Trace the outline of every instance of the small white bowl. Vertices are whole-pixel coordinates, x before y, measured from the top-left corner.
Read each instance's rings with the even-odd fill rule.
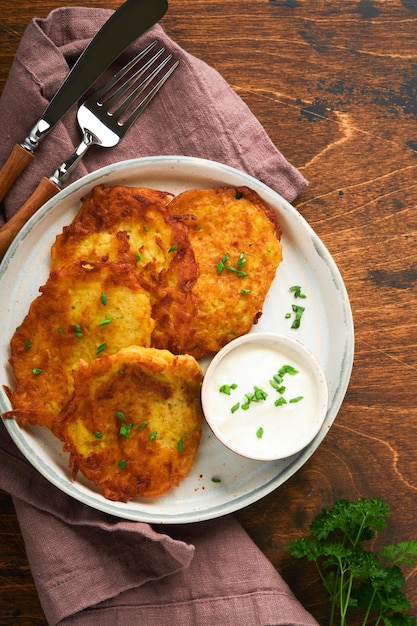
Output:
[[[208,367],[202,384],[202,405],[206,421],[217,438],[227,447],[234,452],[248,458],[265,461],[283,459],[297,453],[310,443],[320,430],[328,409],[328,390],[326,378],[318,362],[312,353],[298,341],[275,333],[254,332],[233,340],[217,353]]]

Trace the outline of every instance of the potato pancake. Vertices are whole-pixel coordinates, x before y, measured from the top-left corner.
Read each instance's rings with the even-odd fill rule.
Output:
[[[200,396],[202,372],[196,360],[189,356],[175,356],[168,351],[131,346],[112,356],[106,356],[91,363],[80,362],[78,371],[74,373],[74,393],[59,417],[65,448],[70,454],[70,464],[75,478],[79,471],[103,490],[105,498],[125,502],[135,497],[153,497],[161,495],[174,486],[190,471],[200,442],[202,423]]]
[[[12,337],[11,344],[11,364],[16,384],[13,392],[9,394],[13,409],[3,417],[14,417],[23,425],[28,422],[34,425],[46,426],[57,434],[54,424],[55,417],[67,401],[72,389],[72,370],[76,368],[80,358],[90,362],[105,353],[112,354],[127,346],[134,344],[149,346],[154,323],[151,317],[151,307],[148,295],[139,284],[130,266],[120,264],[79,262],[58,270],[53,269],[46,284],[40,288],[41,295],[33,301],[27,315]]]
[[[157,284],[159,275],[163,269],[167,271],[171,263],[176,257],[187,260],[184,273],[184,280],[196,280],[196,266],[189,263],[189,257],[186,253],[190,247],[187,237],[186,229],[182,223],[170,217],[166,210],[167,205],[173,197],[171,194],[153,189],[118,186],[110,187],[99,185],[94,188],[89,196],[82,200],[81,208],[71,223],[63,229],[51,249],[52,267],[59,268],[78,260],[91,261],[121,262],[131,264],[137,272],[138,278],[142,286],[152,294]]]
[[[180,343],[182,319],[172,323],[171,329],[165,327],[162,332],[157,326],[152,337],[152,345],[159,348],[174,344],[176,353],[188,353],[198,359],[215,352],[236,337],[248,332],[261,314],[263,304],[282,258],[280,238],[281,232],[274,213],[266,207],[254,191],[246,187],[193,190],[186,191],[173,198],[167,209],[173,217],[186,223],[188,227],[188,235],[198,266],[199,276],[191,291],[196,301],[196,315],[187,321],[193,325],[188,334],[190,340]],[[163,307],[163,302],[157,301],[153,309],[153,314]]]

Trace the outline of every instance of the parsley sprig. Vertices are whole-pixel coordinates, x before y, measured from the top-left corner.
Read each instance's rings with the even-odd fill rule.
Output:
[[[406,581],[399,565],[417,565],[417,541],[409,541],[383,547],[378,553],[366,549],[366,544],[386,527],[386,519],[390,514],[387,504],[377,497],[369,499],[361,498],[354,502],[339,499],[331,509],[323,509],[310,525],[311,537],[298,539],[286,546],[294,557],[307,559],[314,562],[329,596],[331,604],[330,625],[346,626],[349,610],[361,610],[363,615],[362,625],[372,624],[390,626],[415,626],[416,619],[404,612],[410,609],[410,603],[401,589]]]

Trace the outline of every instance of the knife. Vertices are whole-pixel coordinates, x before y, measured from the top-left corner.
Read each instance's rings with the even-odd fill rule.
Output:
[[[162,18],[168,8],[168,0],[126,0],[103,25],[78,59],[62,85],[53,98],[36,124],[22,143],[15,145],[8,159],[0,171],[0,201],[27,166],[32,162],[36,148],[54,126],[87,90],[108,66],[137,38]]]

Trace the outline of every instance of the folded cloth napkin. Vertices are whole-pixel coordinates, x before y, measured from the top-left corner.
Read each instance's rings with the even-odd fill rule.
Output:
[[[48,624],[64,626],[98,625],[107,626],[139,624],[160,626],[176,624],[210,626],[217,623],[226,626],[286,625],[309,626],[318,624],[296,599],[284,581],[234,518],[230,515],[206,522],[164,527],[122,520],[94,510],[70,498],[45,480],[22,456],[0,421],[0,487],[13,497],[31,568]],[[158,24],[140,38],[126,53],[127,59],[157,37],[180,59],[181,65],[164,88],[164,96],[155,99],[118,147],[111,150],[92,149],[72,177],[78,177],[109,163],[139,156],[178,154],[217,160],[245,171],[268,184],[289,200],[293,199],[307,182],[274,146],[257,120],[217,72],[176,45]],[[71,65],[112,12],[79,7],[56,9],[45,19],[34,19],[24,34],[0,102],[2,128],[11,129],[0,145],[0,163],[4,162],[14,144],[24,139],[65,77]],[[70,111],[38,148],[35,159],[4,200],[4,219],[10,218],[43,177],[52,174],[58,164],[70,154],[80,138],[74,111]]]

